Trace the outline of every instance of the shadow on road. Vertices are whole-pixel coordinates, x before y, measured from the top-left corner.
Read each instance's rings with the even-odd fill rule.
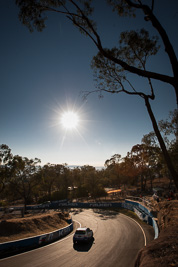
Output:
[[[80,213],[83,212],[83,209],[79,208],[77,209],[72,209],[71,208],[70,213],[73,213],[75,215]]]
[[[88,252],[91,248],[94,243],[94,237],[93,240],[89,241],[91,242],[85,243],[77,243],[73,245],[74,250],[78,251],[79,252]]]
[[[118,211],[108,210],[94,209],[93,212],[97,213],[102,220],[112,219],[116,219],[114,218],[119,214]]]

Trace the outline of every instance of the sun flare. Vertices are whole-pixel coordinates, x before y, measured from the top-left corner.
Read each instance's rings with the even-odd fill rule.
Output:
[[[79,121],[79,117],[78,116],[75,112],[71,111],[70,111],[63,113],[63,114],[61,118],[61,122],[62,126],[66,129],[75,129],[77,126]]]

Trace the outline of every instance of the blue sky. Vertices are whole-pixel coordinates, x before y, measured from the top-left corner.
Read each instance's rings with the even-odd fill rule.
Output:
[[[1,35],[0,50],[0,71],[1,75],[0,84],[1,99],[0,112],[0,144],[7,144],[12,150],[13,155],[19,155],[30,158],[40,158],[43,164],[49,163],[56,164],[66,163],[70,165],[82,165],[87,164],[95,166],[103,166],[105,161],[110,158],[113,154],[118,153],[123,157],[130,151],[133,145],[140,143],[143,135],[152,131],[152,126],[142,99],[121,94],[117,95],[104,94],[104,98],[99,99],[97,94],[91,94],[85,102],[82,98],[81,91],[95,90],[95,84],[93,80],[93,72],[90,65],[93,56],[97,53],[97,49],[89,39],[82,35],[61,15],[48,14],[47,28],[41,33],[37,32],[30,33],[27,28],[18,21],[18,9],[13,0],[0,0],[0,31]],[[120,19],[110,11],[110,14],[104,4],[101,8],[98,1],[96,8],[98,23],[98,29],[103,39],[104,46],[109,47],[117,45],[119,33],[124,30],[138,29],[145,27],[152,29],[148,22],[143,21],[141,12],[136,20],[126,18]],[[178,1],[170,0],[168,6],[165,1],[155,1],[155,13],[167,31],[177,53],[177,47],[178,37],[177,33],[178,11]],[[176,108],[175,92],[171,86],[158,82],[154,82],[156,98],[152,105],[157,120],[168,118],[169,111]],[[171,74],[169,63],[162,48],[157,56],[149,62],[148,68],[161,73]],[[61,126],[60,119],[63,113],[68,110],[73,110],[79,114],[79,124],[77,130],[67,131]],[[137,87],[141,89],[144,84],[142,79],[133,79]]]

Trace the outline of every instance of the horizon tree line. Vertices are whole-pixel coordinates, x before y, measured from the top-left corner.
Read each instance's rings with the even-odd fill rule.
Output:
[[[104,189],[108,187],[121,188],[134,187],[139,188],[143,192],[147,190],[152,190],[153,182],[156,177],[166,177],[170,179],[170,184],[173,184],[173,180],[165,163],[163,155],[154,132],[151,132],[143,136],[141,143],[133,146],[130,152],[124,157],[119,154],[114,154],[111,158],[106,160],[103,169],[99,170],[92,166],[86,165],[72,169],[66,164],[52,164],[48,163],[43,166],[40,165],[41,162],[39,158],[31,159],[17,155],[13,156],[9,147],[4,144],[0,145],[0,197],[1,205],[3,205],[3,199],[10,203],[15,200],[22,199],[25,206],[32,203],[41,203],[47,201],[52,201],[64,199],[73,199],[85,197],[90,197],[95,198],[108,195]],[[163,133],[164,139],[176,170],[178,170],[178,152],[177,139],[172,137],[176,132],[177,115],[176,111],[170,113],[170,119],[159,122],[160,129]]]

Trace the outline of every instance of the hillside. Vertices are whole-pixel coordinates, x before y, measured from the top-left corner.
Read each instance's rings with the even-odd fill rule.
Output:
[[[158,212],[158,222],[160,233],[158,239],[152,241],[149,245],[145,247],[140,251],[136,262],[135,267],[165,267],[178,266],[178,209],[178,200],[174,200],[172,201],[164,201],[157,206]]]
[[[67,213],[57,212],[48,213],[50,212],[44,214],[30,215],[28,217],[22,218],[12,218],[11,214],[5,215],[3,215],[0,219],[0,243],[29,237],[39,235],[45,233],[51,232],[67,226],[68,224],[66,220],[68,219],[68,215]]]

